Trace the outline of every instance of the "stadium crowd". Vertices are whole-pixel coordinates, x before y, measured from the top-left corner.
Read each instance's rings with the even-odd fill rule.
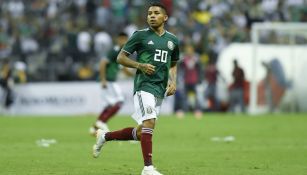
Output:
[[[98,75],[98,61],[112,47],[113,39],[119,32],[124,31],[130,36],[135,30],[145,28],[145,6],[150,1],[136,0],[13,0],[1,0],[0,5],[0,62],[1,70],[8,63],[19,72],[14,79],[21,82],[56,81],[73,81],[96,80]],[[302,0],[167,0],[159,0],[166,5],[170,17],[166,28],[177,35],[180,41],[182,54],[179,75],[181,82],[177,88],[193,99],[186,105],[178,104],[178,108],[187,110],[191,108],[196,111],[203,108],[199,104],[196,86],[205,81],[209,84],[205,96],[211,99],[217,109],[220,105],[215,100],[215,82],[219,76],[215,66],[219,53],[228,45],[233,42],[249,42],[251,25],[255,22],[271,21],[276,22],[290,22],[307,21],[307,0]],[[274,34],[261,38],[261,42],[283,42]]]

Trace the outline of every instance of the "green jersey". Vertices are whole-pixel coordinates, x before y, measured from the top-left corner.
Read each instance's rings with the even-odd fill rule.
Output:
[[[108,61],[109,61],[106,67],[106,80],[109,81],[116,81],[118,72],[119,70],[119,66],[116,60],[117,60],[117,57],[120,51],[120,47],[118,46],[114,46],[113,49],[112,49],[108,52],[107,57]]]
[[[134,93],[141,90],[148,92],[152,94],[156,97],[163,98],[165,93],[168,81],[171,62],[176,62],[179,58],[179,51],[178,40],[176,36],[166,31],[160,36],[151,29],[147,27],[147,29],[140,30],[135,32],[123,48],[123,52],[124,51],[130,54],[136,51],[137,55],[137,61],[141,63],[146,63],[151,64],[155,66],[155,70],[154,74],[150,75],[144,73],[138,70],[135,77],[134,82]]]

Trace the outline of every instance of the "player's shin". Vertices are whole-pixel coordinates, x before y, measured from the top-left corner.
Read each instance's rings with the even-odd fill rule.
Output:
[[[101,114],[99,117],[99,120],[105,123],[107,123],[110,118],[112,118],[112,116],[113,116],[118,112],[122,105],[122,102],[120,102],[116,103],[116,104],[112,106],[108,106]]]
[[[153,129],[149,128],[144,128],[143,126],[141,136],[141,144],[144,161],[144,165],[146,166],[148,166],[152,165],[152,139]]]
[[[120,130],[109,132],[106,133],[105,137],[106,141],[117,140],[123,140],[121,141],[130,140],[138,140],[137,135],[137,128],[129,127],[130,128],[125,128]]]

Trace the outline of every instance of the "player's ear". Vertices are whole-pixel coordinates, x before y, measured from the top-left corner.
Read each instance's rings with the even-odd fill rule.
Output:
[[[164,17],[164,21],[165,23],[168,19],[168,15],[165,15]]]

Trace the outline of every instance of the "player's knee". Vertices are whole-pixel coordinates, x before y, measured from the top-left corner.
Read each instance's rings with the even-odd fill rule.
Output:
[[[150,119],[148,120],[144,120],[142,125],[144,129],[145,128],[149,128],[154,129],[155,125],[155,119]]]
[[[142,140],[141,139],[142,125],[139,125],[137,128],[137,136],[138,140]]]

